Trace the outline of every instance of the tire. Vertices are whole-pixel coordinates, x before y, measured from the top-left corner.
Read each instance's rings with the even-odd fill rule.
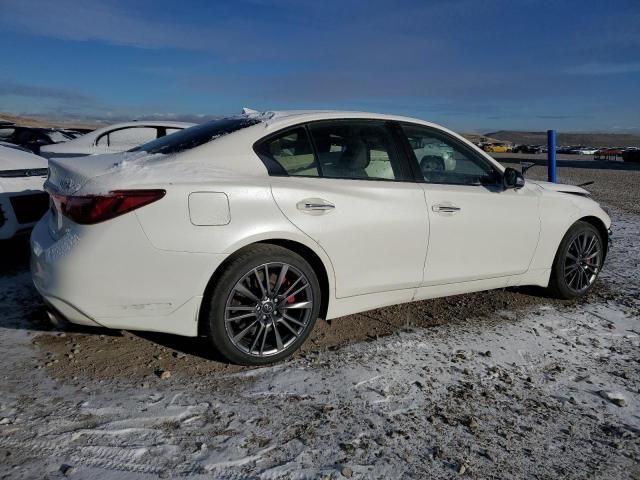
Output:
[[[243,365],[262,365],[277,362],[288,357],[302,345],[311,332],[319,314],[321,302],[321,291],[318,279],[313,269],[305,259],[296,253],[279,246],[266,244],[256,244],[237,254],[217,277],[215,286],[208,302],[209,308],[204,319],[206,333],[211,344],[230,362]]]
[[[578,221],[568,230],[560,244],[553,263],[548,290],[552,296],[561,299],[573,299],[584,295],[591,290],[600,272],[604,259],[605,250],[602,236],[596,227],[586,221]]]

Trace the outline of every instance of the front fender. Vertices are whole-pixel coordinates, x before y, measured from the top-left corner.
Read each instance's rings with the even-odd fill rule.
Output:
[[[611,221],[608,215],[597,202],[588,197],[573,194],[547,190],[542,193],[540,203],[541,234],[539,243],[530,268],[532,270],[551,269],[558,248],[565,235],[574,223],[582,219],[591,218],[601,222],[604,232],[611,228]]]

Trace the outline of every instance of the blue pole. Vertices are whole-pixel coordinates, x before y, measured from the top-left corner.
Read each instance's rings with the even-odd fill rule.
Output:
[[[555,183],[557,182],[556,150],[556,130],[547,130],[547,141],[548,163],[548,181]]]

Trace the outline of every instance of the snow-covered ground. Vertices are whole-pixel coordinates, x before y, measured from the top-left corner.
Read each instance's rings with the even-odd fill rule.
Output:
[[[51,379],[33,337],[41,325],[36,319],[40,313],[27,271],[19,267],[0,278],[0,478],[71,478],[116,479],[174,477],[249,479],[384,478],[584,478],[620,479],[640,477],[640,217],[614,210],[615,244],[600,281],[601,287],[584,302],[562,304],[543,301],[521,314],[505,308],[482,318],[452,318],[449,323],[426,329],[405,329],[391,336],[330,351],[313,352],[288,362],[265,368],[189,378],[174,376],[163,380],[152,375],[142,382],[94,377]]]

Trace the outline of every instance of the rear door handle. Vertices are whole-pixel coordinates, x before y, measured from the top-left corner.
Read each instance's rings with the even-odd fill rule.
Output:
[[[318,215],[329,212],[334,209],[335,209],[335,205],[328,201],[321,198],[309,198],[299,201],[296,205],[297,209],[304,212],[309,214]]]
[[[458,212],[462,209],[454,204],[445,203],[447,204],[436,204],[432,206],[432,210],[435,212],[440,213],[456,213]]]

